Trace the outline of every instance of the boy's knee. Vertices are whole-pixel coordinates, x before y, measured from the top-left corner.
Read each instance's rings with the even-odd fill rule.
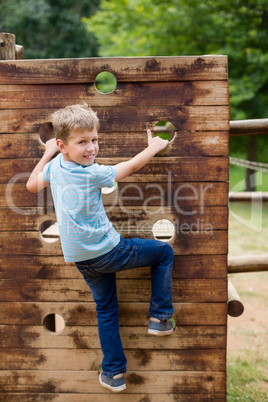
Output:
[[[167,256],[171,259],[174,259],[174,252],[172,246],[168,243],[165,244],[166,248],[166,252]]]

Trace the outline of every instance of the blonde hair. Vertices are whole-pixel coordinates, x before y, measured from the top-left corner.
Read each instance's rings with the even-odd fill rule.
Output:
[[[91,131],[95,128],[99,129],[100,125],[99,120],[96,113],[84,102],[83,104],[79,104],[68,106],[53,113],[51,119],[56,139],[61,139],[65,143],[67,143],[72,131],[79,130],[87,130]]]

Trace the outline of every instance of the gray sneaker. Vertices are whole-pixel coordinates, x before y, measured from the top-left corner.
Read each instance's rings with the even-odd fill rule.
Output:
[[[172,322],[172,321],[169,320],[157,322],[153,321],[150,320],[149,323],[148,333],[152,335],[161,336],[171,335],[172,334],[174,330],[174,326]]]
[[[118,392],[123,391],[125,388],[126,390],[126,383],[124,377],[122,377],[115,379],[107,376],[103,374],[103,372],[102,371],[99,375],[99,381],[102,386],[111,390],[111,391]]]

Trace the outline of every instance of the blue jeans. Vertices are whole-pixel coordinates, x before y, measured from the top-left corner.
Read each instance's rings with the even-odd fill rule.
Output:
[[[151,295],[149,312],[150,316],[161,320],[165,320],[171,318],[173,313],[172,300],[172,270],[174,254],[171,246],[167,243],[155,240],[142,239],[138,238],[126,239],[121,237],[120,241],[116,247],[106,254],[96,258],[75,263],[77,268],[81,273],[89,286],[96,304],[99,334],[100,341],[103,355],[102,369],[105,375],[112,377],[121,373],[126,372],[126,360],[121,341],[119,331],[119,311],[116,288],[116,272],[147,266],[151,266]]]

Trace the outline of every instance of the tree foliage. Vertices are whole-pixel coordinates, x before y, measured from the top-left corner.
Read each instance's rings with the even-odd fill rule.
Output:
[[[100,55],[105,56],[186,55],[215,54],[227,54],[229,62],[231,113],[231,119],[260,118],[267,115],[268,97],[268,4],[266,0],[208,0],[204,2],[199,0],[171,0],[167,1],[151,0],[101,0],[100,9],[94,16],[86,20],[89,30],[95,34],[100,44]]]
[[[268,0],[208,0],[204,1],[196,0],[101,0],[100,8],[90,19],[84,19],[89,30],[95,34],[100,44],[100,56],[124,56],[165,55],[169,56],[178,55],[228,54],[230,91],[230,116],[231,120],[264,118],[268,116]],[[247,138],[231,138],[230,148],[233,153],[239,151],[241,155],[247,156]],[[264,161],[268,159],[263,146],[259,146],[259,158]],[[265,141],[264,137],[259,136],[258,141],[261,145]]]
[[[24,58],[68,58],[96,56],[98,50],[95,36],[87,30],[85,26],[81,21],[82,16],[90,17],[96,10],[99,0],[81,0],[78,2],[75,0],[0,0],[1,11],[0,24],[0,31],[12,33],[16,35],[16,42],[24,47]]]

